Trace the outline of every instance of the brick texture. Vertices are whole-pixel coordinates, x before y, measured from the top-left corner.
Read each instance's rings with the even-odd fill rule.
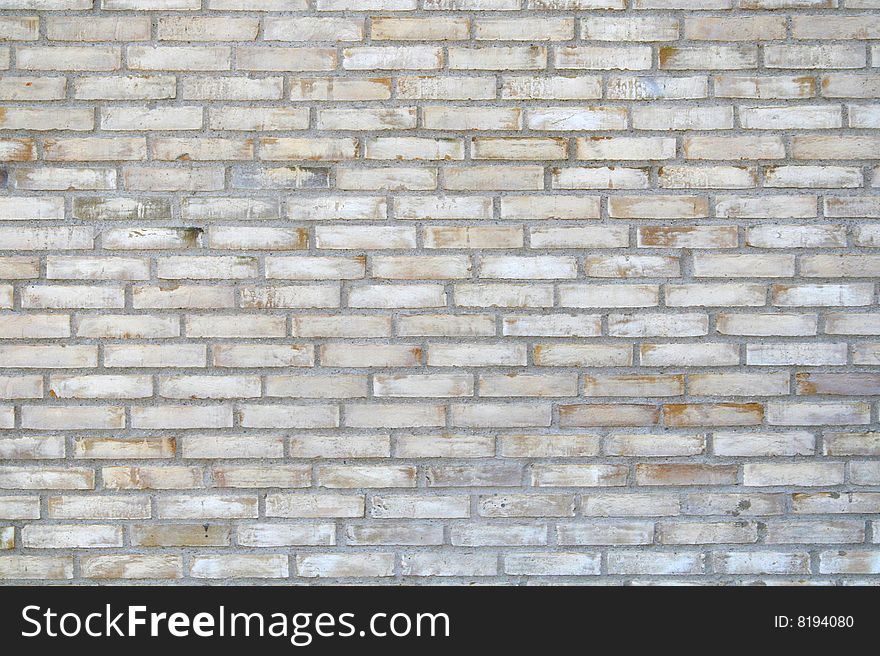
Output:
[[[360,583],[877,583],[880,578],[880,312],[876,306],[880,253],[880,6],[877,0],[0,0],[0,581]]]

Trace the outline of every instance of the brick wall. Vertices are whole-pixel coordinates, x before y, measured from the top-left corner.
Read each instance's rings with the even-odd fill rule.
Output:
[[[880,568],[879,315],[876,284],[880,268],[880,14],[876,0],[35,0],[0,0],[0,160],[0,580],[43,581],[436,582],[877,582]]]

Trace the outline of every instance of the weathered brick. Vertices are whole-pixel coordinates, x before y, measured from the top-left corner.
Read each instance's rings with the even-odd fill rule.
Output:
[[[27,0],[4,0],[0,20],[0,188],[0,580],[17,582],[121,583],[433,583],[790,584],[877,583],[880,441],[876,428],[880,331],[876,281],[880,275],[880,127],[876,0]]]

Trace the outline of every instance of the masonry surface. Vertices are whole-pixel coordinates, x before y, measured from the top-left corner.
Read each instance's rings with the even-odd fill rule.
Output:
[[[880,0],[0,0],[0,584],[138,581],[151,583],[612,584],[880,583],[880,314],[877,303],[880,250]]]

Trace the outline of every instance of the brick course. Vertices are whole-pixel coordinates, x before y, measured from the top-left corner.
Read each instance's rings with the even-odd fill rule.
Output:
[[[309,583],[832,583],[880,583],[880,316],[877,285],[880,265],[880,3],[876,0],[0,0],[0,582]]]

